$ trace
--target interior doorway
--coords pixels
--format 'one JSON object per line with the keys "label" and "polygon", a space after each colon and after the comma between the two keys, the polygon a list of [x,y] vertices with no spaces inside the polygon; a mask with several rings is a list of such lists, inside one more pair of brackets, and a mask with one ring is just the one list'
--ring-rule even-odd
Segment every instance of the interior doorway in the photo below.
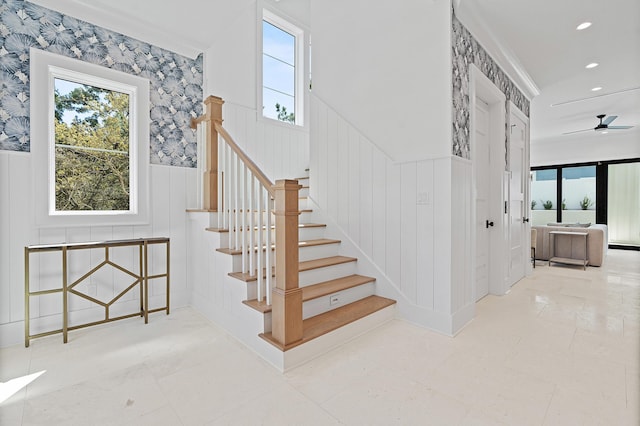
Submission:
{"label": "interior doorway", "polygon": [[489,294],[504,294],[508,288],[506,280],[507,274],[505,258],[506,237],[508,233],[505,199],[505,155],[506,97],[475,65],[470,66],[470,147],[473,172],[473,210],[474,235],[473,278],[474,297],[476,301]]}

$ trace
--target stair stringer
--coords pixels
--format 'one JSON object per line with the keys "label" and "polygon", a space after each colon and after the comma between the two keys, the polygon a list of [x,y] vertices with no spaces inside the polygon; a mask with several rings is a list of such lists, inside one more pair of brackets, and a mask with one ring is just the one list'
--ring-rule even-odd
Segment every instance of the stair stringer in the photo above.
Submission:
{"label": "stair stringer", "polygon": [[270,328],[270,319],[245,305],[241,302],[247,299],[247,288],[241,283],[227,274],[233,270],[233,261],[231,256],[215,251],[226,242],[218,233],[205,230],[215,213],[198,213],[189,214],[188,231],[189,252],[187,256],[188,272],[188,281],[191,288],[191,306],[210,321],[223,329],[230,335],[280,371],[284,371],[286,367],[284,353],[260,338],[259,334],[264,332],[267,319]]}
{"label": "stair stringer", "polygon": [[410,300],[391,279],[381,269],[353,240],[348,233],[317,204],[311,196],[307,200],[309,208],[313,209],[316,220],[326,223],[325,238],[341,239],[341,254],[358,258],[357,267],[357,273],[376,278],[376,295],[397,300],[397,317],[407,321],[445,335],[451,336],[456,334],[452,331],[461,327],[454,328],[455,317],[450,315],[417,305]]}

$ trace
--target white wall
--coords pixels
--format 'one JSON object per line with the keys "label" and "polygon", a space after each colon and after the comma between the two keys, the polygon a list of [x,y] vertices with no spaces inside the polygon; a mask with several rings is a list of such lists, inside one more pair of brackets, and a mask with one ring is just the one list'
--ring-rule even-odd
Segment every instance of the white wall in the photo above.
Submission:
{"label": "white wall", "polygon": [[607,134],[587,133],[581,133],[577,135],[568,135],[561,139],[536,140],[531,142],[531,167],[539,166],[613,160],[618,159],[640,158],[640,130],[633,129],[624,131],[611,131]]}
{"label": "white wall", "polygon": [[[365,265],[377,276],[377,293],[398,299],[400,316],[408,320],[450,335],[470,318],[456,320],[456,315],[472,304],[471,289],[470,250],[464,236],[470,232],[469,225],[459,227],[459,223],[470,224],[471,162],[452,157],[396,163],[325,103],[312,95],[311,110],[311,181],[310,196],[344,237],[341,249],[354,250],[363,273],[371,273]],[[455,253],[455,269],[452,265],[452,253]]]}
{"label": "white wall", "polygon": [[401,2],[374,2],[362,0],[319,0],[311,2],[312,52],[313,93],[327,103],[394,161],[408,161],[438,158],[450,155],[451,151],[451,8],[451,0],[405,0]]}
{"label": "white wall", "polygon": [[[171,240],[171,308],[188,304],[190,291],[186,277],[186,240],[187,218],[184,210],[195,204],[195,169],[150,165],[150,195],[152,215],[151,223],[145,226],[99,226],[56,228],[36,228],[33,209],[34,201],[32,195],[32,160],[30,154],[1,151],[0,156],[0,347],[22,342],[24,337],[24,246],[36,244],[122,239],[157,236],[168,236]],[[31,254],[31,290],[61,286],[60,254]],[[32,333],[60,328],[61,295],[34,297],[31,305]],[[105,302],[122,290],[123,280],[118,279],[118,273],[102,272],[90,281],[93,288],[89,290]],[[93,252],[75,252],[70,259],[70,275],[74,280],[102,261],[102,253]],[[88,301],[76,299],[69,305],[73,317],[94,318],[96,313]],[[115,255],[122,264],[137,270],[135,253],[124,251]],[[160,306],[165,294],[163,286],[154,283],[150,294],[153,305]],[[164,256],[161,251],[153,250],[151,260],[153,271],[160,272],[164,270]],[[115,303],[124,306],[138,300],[135,293]],[[126,285],[130,284],[130,277],[126,277]]]}
{"label": "white wall", "polygon": [[256,99],[257,93],[259,48],[257,44],[258,36],[257,32],[261,21],[261,9],[267,8],[298,26],[304,28],[309,26],[309,0],[301,0],[282,2],[276,2],[272,0],[257,0],[244,7],[236,19],[228,23],[223,30],[217,28],[216,33],[221,35],[217,39],[205,53],[205,77],[204,90],[205,96],[212,95],[218,96],[232,103],[253,109],[257,109]]}
{"label": "white wall", "polygon": [[309,135],[306,129],[298,126],[275,122],[273,120],[257,119],[257,113],[254,109],[227,102],[223,106],[223,126],[231,135],[238,144],[274,183],[278,179],[292,179],[306,176],[309,162]]}
{"label": "white wall", "polygon": [[251,3],[235,21],[229,22],[225,36],[205,52],[204,96],[213,95],[221,97],[226,101],[223,107],[223,125],[236,142],[267,175],[273,181],[285,178],[298,178],[307,175],[309,152],[308,126],[302,127],[263,118],[256,104],[258,69],[257,59],[259,55],[257,43],[260,15],[262,8],[268,8],[303,28],[308,24],[309,0],[278,3],[268,0]]}

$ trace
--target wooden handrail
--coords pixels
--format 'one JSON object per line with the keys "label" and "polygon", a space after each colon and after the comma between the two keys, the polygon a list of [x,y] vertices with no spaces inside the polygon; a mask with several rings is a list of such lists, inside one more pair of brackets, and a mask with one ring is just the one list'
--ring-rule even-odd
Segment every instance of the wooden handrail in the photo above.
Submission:
{"label": "wooden handrail", "polygon": [[275,195],[274,185],[266,175],[247,155],[238,145],[227,131],[219,123],[215,122],[214,127],[216,130],[223,138],[228,145],[267,190],[273,198]]}
{"label": "wooden handrail", "polygon": [[[279,180],[274,184],[240,147],[222,125],[222,106],[225,100],[210,95],[205,101],[206,109],[205,114],[190,121],[193,129],[203,122],[207,123],[206,143],[206,169],[204,173],[203,202],[205,210],[217,212],[218,228],[229,227],[229,247],[240,249],[242,254],[242,272],[257,275],[257,293],[258,299],[272,305],[272,333],[274,340],[284,349],[302,340],[302,291],[299,287],[298,269],[299,265],[298,242],[299,191],[301,187],[296,180]],[[272,240],[271,214],[275,216],[275,244],[276,260],[275,286],[270,273],[263,282],[263,270],[271,271],[273,262],[270,248]],[[255,228],[261,230],[266,227],[266,241],[263,242],[263,231],[258,231],[257,241],[253,238]],[[253,178],[257,180],[261,188],[255,191]],[[263,263],[262,250],[253,247],[266,247]],[[263,224],[263,212],[266,212],[266,225]],[[256,211],[258,215],[258,223],[253,222]],[[242,165],[236,163],[237,158]]]}

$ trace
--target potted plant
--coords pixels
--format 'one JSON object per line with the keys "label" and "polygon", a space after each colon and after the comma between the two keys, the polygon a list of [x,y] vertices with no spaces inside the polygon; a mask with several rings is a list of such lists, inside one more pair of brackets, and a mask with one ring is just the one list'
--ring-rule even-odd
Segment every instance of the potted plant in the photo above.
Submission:
{"label": "potted plant", "polygon": [[535,200],[531,200],[531,210],[534,210],[536,205],[537,205],[537,202]]}
{"label": "potted plant", "polygon": [[582,210],[586,210],[593,206],[594,203],[586,194],[582,201],[579,203]]}
{"label": "potted plant", "polygon": [[553,208],[553,204],[551,200],[546,200],[548,201],[543,202],[543,206],[545,210],[551,210]]}

